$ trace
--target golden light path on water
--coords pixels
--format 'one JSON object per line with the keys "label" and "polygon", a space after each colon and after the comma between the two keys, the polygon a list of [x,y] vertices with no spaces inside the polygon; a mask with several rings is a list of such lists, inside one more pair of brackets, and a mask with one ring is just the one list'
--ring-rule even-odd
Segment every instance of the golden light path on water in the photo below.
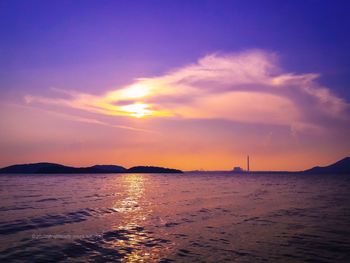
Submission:
{"label": "golden light path on water", "polygon": [[[144,197],[147,178],[143,175],[135,174],[126,174],[122,176],[122,184],[125,188],[125,197],[114,204],[114,209],[123,215],[124,220],[115,226],[118,230],[124,231],[128,231],[127,239],[119,239],[114,242],[113,247],[120,249],[121,248],[132,248],[123,259],[122,262],[157,262],[167,254],[165,249],[156,245],[153,245],[156,239],[150,235],[151,233],[144,230],[143,226],[150,216],[152,212],[149,202],[146,201]],[[146,244],[152,244],[150,245],[144,245]]]}
{"label": "golden light path on water", "polygon": [[350,254],[350,230],[349,226],[350,206],[349,177],[335,174],[327,176],[309,175],[301,176],[286,174],[264,174],[252,176],[225,174],[214,172],[177,175],[145,174],[78,175],[0,175],[0,184],[5,191],[0,191],[0,198],[3,202],[2,207],[9,211],[0,213],[0,233],[4,238],[0,239],[0,262],[27,262],[30,257],[30,262],[226,262],[284,262],[330,262],[349,262]]}

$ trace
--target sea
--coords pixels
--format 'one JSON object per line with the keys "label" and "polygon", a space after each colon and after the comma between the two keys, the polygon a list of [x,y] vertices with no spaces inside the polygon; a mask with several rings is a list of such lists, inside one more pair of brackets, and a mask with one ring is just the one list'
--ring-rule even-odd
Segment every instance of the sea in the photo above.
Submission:
{"label": "sea", "polygon": [[350,262],[350,175],[252,174],[212,173],[159,174],[99,174],[59,175],[0,175],[0,262],[284,262]]}

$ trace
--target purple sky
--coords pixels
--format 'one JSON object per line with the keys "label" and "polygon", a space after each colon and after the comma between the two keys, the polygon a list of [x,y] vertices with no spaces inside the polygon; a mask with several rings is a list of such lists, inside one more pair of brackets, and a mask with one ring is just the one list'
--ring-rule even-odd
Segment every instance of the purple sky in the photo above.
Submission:
{"label": "purple sky", "polygon": [[[133,164],[157,164],[189,169],[203,168],[210,169],[231,168],[234,164],[243,165],[244,155],[248,152],[256,157],[256,169],[300,169],[319,163],[325,164],[350,153],[347,141],[349,132],[350,70],[350,19],[348,15],[349,1],[14,1],[0,1],[0,77],[1,105],[0,144],[2,155],[0,166],[16,162],[51,161],[82,165],[105,161],[129,166]],[[150,88],[146,97],[130,97],[116,90],[128,91],[128,87],[135,84]],[[148,109],[153,114],[145,118],[135,118],[146,114]],[[202,74],[209,70],[218,74]],[[185,156],[188,161],[182,162],[180,156]],[[96,152],[102,157],[96,161]],[[73,160],[78,153],[81,158]],[[130,111],[137,111],[133,117]],[[146,78],[146,82],[137,79]]]}

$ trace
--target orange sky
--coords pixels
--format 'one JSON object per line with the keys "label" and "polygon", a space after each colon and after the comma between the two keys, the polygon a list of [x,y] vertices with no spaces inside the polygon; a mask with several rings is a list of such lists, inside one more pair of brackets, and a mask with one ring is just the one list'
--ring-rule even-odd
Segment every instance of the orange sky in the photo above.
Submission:
{"label": "orange sky", "polygon": [[97,164],[118,164],[127,167],[135,165],[156,165],[178,168],[186,170],[199,169],[224,170],[239,166],[245,167],[246,154],[251,154],[251,170],[296,170],[308,168],[315,165],[325,165],[350,154],[350,144],[347,138],[350,133],[349,120],[349,104],[318,83],[318,74],[296,74],[284,71],[278,64],[278,56],[260,49],[238,53],[207,55],[192,63],[177,68],[161,75],[133,80],[128,85],[102,89],[104,92],[86,93],[72,89],[52,88],[46,93],[26,93],[1,103],[0,147],[1,153],[0,165],[46,161],[78,166]]}

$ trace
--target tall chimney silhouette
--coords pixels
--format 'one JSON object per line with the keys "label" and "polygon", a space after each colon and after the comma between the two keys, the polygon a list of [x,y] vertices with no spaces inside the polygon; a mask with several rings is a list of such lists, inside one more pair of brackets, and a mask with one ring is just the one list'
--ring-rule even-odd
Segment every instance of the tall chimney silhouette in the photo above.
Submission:
{"label": "tall chimney silhouette", "polygon": [[250,169],[250,164],[249,155],[247,155],[247,170],[249,173]]}

